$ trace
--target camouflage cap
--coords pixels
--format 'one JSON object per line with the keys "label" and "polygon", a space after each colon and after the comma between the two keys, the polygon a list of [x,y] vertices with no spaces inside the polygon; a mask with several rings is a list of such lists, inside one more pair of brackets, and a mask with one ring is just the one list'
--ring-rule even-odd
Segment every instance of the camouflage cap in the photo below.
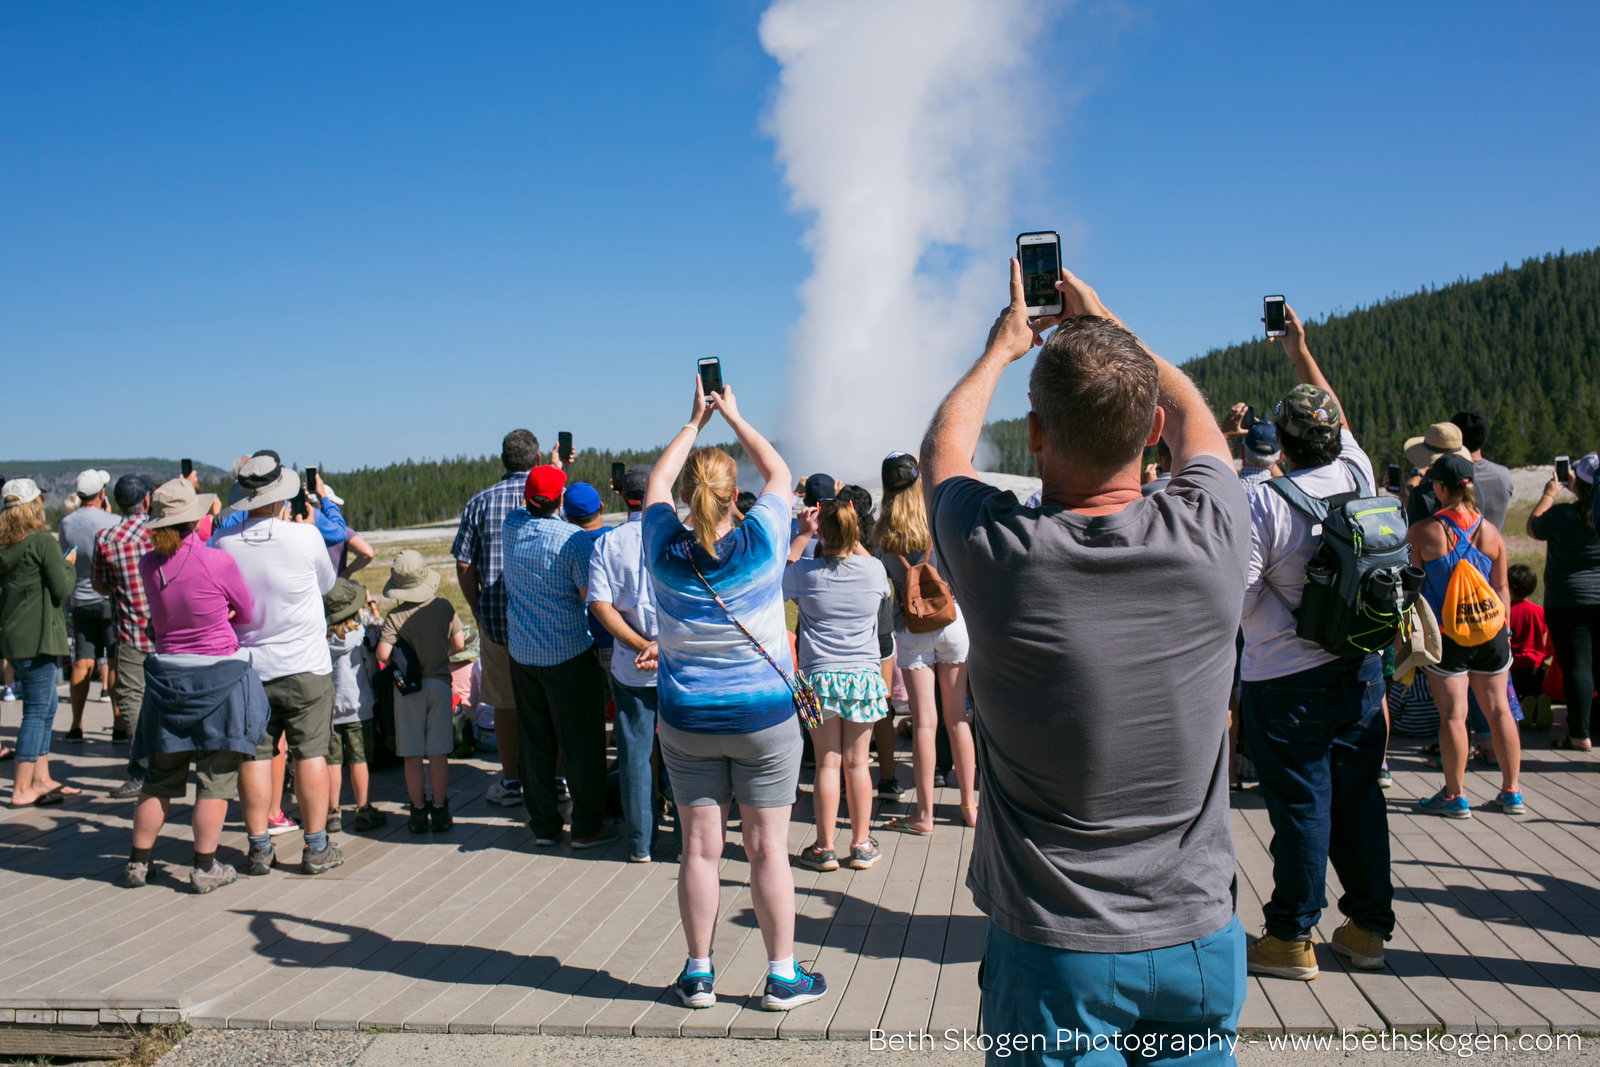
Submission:
{"label": "camouflage cap", "polygon": [[1282,431],[1304,441],[1324,441],[1336,436],[1342,427],[1342,414],[1329,391],[1308,384],[1299,384],[1274,409],[1275,418]]}

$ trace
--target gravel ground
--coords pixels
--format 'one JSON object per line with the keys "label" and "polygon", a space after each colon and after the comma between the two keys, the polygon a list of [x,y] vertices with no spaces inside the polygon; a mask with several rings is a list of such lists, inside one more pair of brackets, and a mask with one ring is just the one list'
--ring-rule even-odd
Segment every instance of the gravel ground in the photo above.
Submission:
{"label": "gravel ground", "polygon": [[158,1061],[159,1067],[354,1067],[377,1035],[345,1031],[196,1030]]}

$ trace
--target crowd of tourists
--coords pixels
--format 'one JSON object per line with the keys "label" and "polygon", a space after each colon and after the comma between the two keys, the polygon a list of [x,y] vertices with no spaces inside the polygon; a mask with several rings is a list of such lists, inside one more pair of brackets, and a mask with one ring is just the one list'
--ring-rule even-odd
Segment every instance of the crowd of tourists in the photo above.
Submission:
{"label": "crowd of tourists", "polygon": [[[1542,610],[1530,600],[1539,578],[1506,558],[1510,473],[1484,457],[1486,420],[1468,410],[1406,442],[1406,465],[1380,483],[1292,309],[1280,342],[1298,383],[1264,420],[1239,403],[1220,422],[1184,372],[1149,351],[1078,277],[1062,271],[1062,316],[1029,319],[1015,262],[1011,297],[980,356],[935,412],[919,453],[883,457],[881,498],[822,472],[798,475],[741,413],[732,387],[693,392],[685,424],[655,462],[617,475],[627,515],[607,526],[597,488],[567,477],[571,454],[516,429],[502,440],[503,478],[467,502],[451,552],[477,644],[473,701],[498,763],[486,799],[522,810],[535,848],[624,846],[632,863],[676,854],[686,961],[673,990],[689,1008],[715,1003],[719,869],[734,804],[769,969],[762,1005],[787,1010],[826,995],[826,979],[794,959],[794,869],[868,869],[880,860],[879,833],[932,834],[937,786],[955,786],[954,822],[977,827],[967,880],[990,923],[982,980],[985,1027],[1007,1033],[1235,1030],[1248,973],[1311,980],[1329,862],[1345,890],[1331,947],[1357,968],[1380,969],[1395,922],[1384,794],[1392,710],[1424,686],[1435,710],[1440,787],[1418,809],[1452,819],[1475,815],[1463,782],[1477,732],[1502,781],[1490,809],[1521,816],[1520,737],[1549,716],[1551,685],[1568,714],[1558,748],[1588,751],[1600,636],[1600,538],[1595,535],[1594,452],[1545,486],[1525,533],[1549,545]],[[113,743],[127,743],[127,780],[109,795],[136,801],[125,886],[143,887],[162,822],[195,773],[191,889],[209,893],[240,874],[216,855],[230,799],[243,811],[246,874],[265,877],[278,866],[273,835],[301,831],[300,872],[319,875],[344,861],[333,834],[384,827],[366,764],[381,743],[403,764],[410,833],[450,832],[450,757],[459,745],[452,681],[470,634],[420,554],[399,552],[378,598],[350,578],[375,554],[345,523],[335,492],[263,450],[238,460],[226,505],[196,482],[83,471],[56,533],[46,527],[41,489],[27,478],[6,482],[0,524],[0,648],[21,701],[10,806],[60,805],[83,790],[51,775],[49,758],[62,669],[77,743],[95,677],[113,698]],[[971,466],[990,399],[1006,368],[1035,349],[1026,435],[1043,487],[1026,503],[982,481]],[[1271,819],[1274,884],[1261,936],[1248,944],[1237,917],[1228,794],[1254,778]],[[873,799],[897,800],[895,704],[905,706],[914,804],[875,823]],[[793,856],[787,842],[803,764],[812,764],[814,836]],[[695,444],[713,417],[735,434],[748,471],[724,450]],[[374,737],[374,707],[392,701],[392,725]],[[676,841],[657,840],[668,807]],[[354,810],[340,809],[347,768]]]}

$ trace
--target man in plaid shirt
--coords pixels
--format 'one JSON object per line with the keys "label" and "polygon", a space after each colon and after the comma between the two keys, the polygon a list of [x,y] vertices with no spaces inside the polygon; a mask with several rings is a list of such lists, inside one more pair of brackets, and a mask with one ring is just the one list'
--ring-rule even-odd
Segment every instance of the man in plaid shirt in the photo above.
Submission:
{"label": "man in plaid shirt", "polygon": [[[145,688],[144,659],[155,648],[148,634],[150,612],[139,570],[139,561],[152,547],[146,523],[150,485],[138,474],[124,474],[115,485],[114,496],[123,516],[121,521],[97,534],[92,565],[92,584],[95,591],[111,599],[116,628],[116,641],[113,666],[113,695],[117,717],[113,729],[113,743],[127,743],[136,728]],[[137,773],[109,794],[114,799],[132,799],[138,795],[143,785],[143,773]]]}
{"label": "man in plaid shirt", "polygon": [[[486,799],[509,807],[522,803],[518,766],[518,729],[510,667],[507,598],[503,578],[502,528],[507,514],[523,505],[523,493],[527,472],[539,464],[539,442],[528,429],[516,429],[504,436],[501,457],[506,474],[499,482],[473,496],[464,509],[452,550],[463,595],[473,609],[479,632],[481,676],[480,699],[494,708],[494,734],[502,766],[502,776],[488,787]],[[560,465],[560,457],[552,455],[552,463]]]}

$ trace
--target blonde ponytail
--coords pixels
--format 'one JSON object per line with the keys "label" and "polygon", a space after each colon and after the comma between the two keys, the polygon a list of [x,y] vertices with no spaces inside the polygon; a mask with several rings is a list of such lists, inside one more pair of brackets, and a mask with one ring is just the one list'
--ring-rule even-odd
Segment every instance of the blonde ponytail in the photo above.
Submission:
{"label": "blonde ponytail", "polygon": [[927,549],[930,539],[925,505],[920,480],[908,487],[892,494],[886,493],[875,531],[879,547],[885,554],[915,554]]}
{"label": "blonde ponytail", "polygon": [[695,539],[707,554],[714,554],[718,527],[730,512],[737,494],[737,467],[733,458],[716,446],[697,449],[687,458],[682,475],[682,494],[689,504]]}
{"label": "blonde ponytail", "polygon": [[819,555],[830,557],[849,556],[859,540],[859,524],[855,507],[849,500],[837,500],[821,502],[818,518]]}

